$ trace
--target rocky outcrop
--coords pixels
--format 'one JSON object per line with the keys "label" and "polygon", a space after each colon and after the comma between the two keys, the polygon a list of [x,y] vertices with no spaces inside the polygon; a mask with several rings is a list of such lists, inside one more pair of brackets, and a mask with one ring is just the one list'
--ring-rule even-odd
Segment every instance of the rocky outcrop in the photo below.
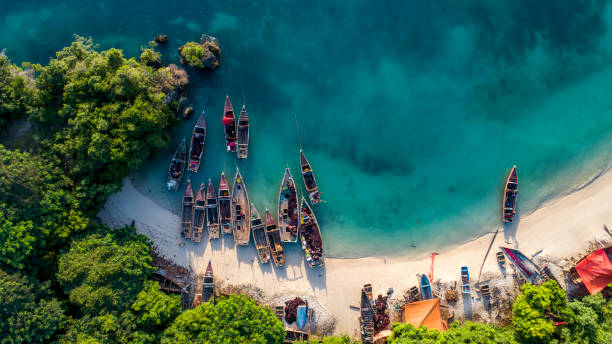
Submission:
{"label": "rocky outcrop", "polygon": [[216,70],[220,65],[220,61],[221,51],[218,40],[214,37],[204,34],[201,37],[199,42],[188,42],[179,48],[178,50],[181,57],[180,60],[182,64],[194,68],[201,69]]}
{"label": "rocky outcrop", "polygon": [[159,35],[154,38],[155,42],[162,44],[167,43],[168,39],[167,40],[167,35],[163,34],[165,35]]}
{"label": "rocky outcrop", "polygon": [[183,112],[183,118],[186,119],[190,118],[193,113],[194,113],[194,109],[193,106],[188,106]]}

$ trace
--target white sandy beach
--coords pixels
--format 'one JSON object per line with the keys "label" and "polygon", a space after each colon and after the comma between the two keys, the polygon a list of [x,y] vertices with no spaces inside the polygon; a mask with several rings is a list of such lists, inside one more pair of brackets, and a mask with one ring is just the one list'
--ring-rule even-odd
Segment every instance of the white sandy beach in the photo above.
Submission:
{"label": "white sandy beach", "polygon": [[[359,311],[351,310],[348,305],[358,305],[361,285],[372,282],[375,294],[384,294],[390,286],[399,294],[417,283],[416,273],[428,273],[431,258],[427,255],[417,259],[401,258],[386,259],[382,258],[338,259],[327,258],[325,268],[313,269],[305,266],[301,249],[295,244],[285,245],[287,255],[285,268],[276,268],[269,264],[263,265],[258,262],[253,244],[245,247],[235,247],[232,237],[228,235],[211,243],[205,239],[202,243],[192,243],[179,238],[180,222],[178,217],[138,192],[127,178],[122,191],[110,197],[99,217],[110,226],[116,227],[135,222],[138,231],[153,240],[159,253],[181,265],[192,269],[195,273],[202,274],[208,261],[212,261],[217,281],[222,280],[227,284],[253,284],[265,291],[270,298],[280,294],[308,295],[317,299],[337,320],[336,333],[344,333],[357,336]],[[603,224],[612,223],[612,173],[606,172],[584,187],[566,196],[550,201],[539,209],[499,232],[482,271],[499,271],[494,256],[498,246],[516,247],[528,256],[542,250],[540,254],[556,257],[570,257],[582,251],[593,239],[602,238],[609,239],[609,234],[604,231]],[[433,246],[430,250],[441,253],[436,257],[434,277],[444,280],[458,280],[460,264],[466,261],[475,281],[493,234],[487,234],[474,240],[441,250]]]}

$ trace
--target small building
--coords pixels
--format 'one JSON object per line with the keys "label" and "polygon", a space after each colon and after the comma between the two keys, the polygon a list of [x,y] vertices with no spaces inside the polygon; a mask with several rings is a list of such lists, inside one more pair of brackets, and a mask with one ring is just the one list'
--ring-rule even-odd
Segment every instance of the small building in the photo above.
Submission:
{"label": "small building", "polygon": [[429,329],[436,329],[440,331],[444,331],[448,329],[446,322],[442,320],[440,308],[440,302],[439,298],[434,298],[432,299],[409,303],[405,305],[404,310],[403,321],[417,327],[424,326]]}

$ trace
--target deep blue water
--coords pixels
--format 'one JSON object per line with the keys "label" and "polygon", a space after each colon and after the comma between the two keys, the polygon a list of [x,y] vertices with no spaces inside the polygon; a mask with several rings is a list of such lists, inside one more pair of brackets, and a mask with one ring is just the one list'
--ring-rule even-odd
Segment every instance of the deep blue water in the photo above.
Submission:
{"label": "deep blue water", "polygon": [[[249,160],[239,162],[251,197],[260,210],[274,208],[284,167],[288,164],[298,178],[298,144],[294,114],[298,120],[303,147],[315,169],[323,196],[328,202],[315,210],[321,223],[326,249],[332,255],[352,256],[404,254],[438,249],[441,245],[461,242],[498,226],[502,183],[509,168],[517,163],[520,182],[519,213],[525,215],[550,198],[568,192],[608,165],[611,147],[612,9],[606,2],[512,1],[276,1],[173,2],[75,1],[53,2],[31,1],[0,3],[0,46],[14,62],[28,61],[44,63],[77,35],[92,36],[102,49],[115,47],[123,49],[126,56],[137,56],[140,48],[159,33],[168,33],[170,44],[159,48],[166,62],[178,61],[176,47],[205,33],[218,37],[223,51],[223,67],[213,74],[190,72],[189,102],[199,111],[206,107],[209,131],[203,166],[193,179],[197,184],[211,176],[216,183],[221,169],[232,177],[237,160],[223,151],[223,135],[220,121],[225,93],[229,93],[237,109],[245,99],[252,123]],[[168,148],[135,175],[135,185],[161,205],[178,212],[180,192],[169,195],[162,189],[171,152]],[[172,130],[175,143],[190,133],[197,116]]]}

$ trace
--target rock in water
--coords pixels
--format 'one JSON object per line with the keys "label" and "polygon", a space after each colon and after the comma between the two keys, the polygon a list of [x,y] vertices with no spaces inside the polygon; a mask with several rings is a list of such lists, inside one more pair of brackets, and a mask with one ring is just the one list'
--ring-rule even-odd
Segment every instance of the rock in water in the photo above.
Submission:
{"label": "rock in water", "polygon": [[191,106],[188,106],[183,112],[183,118],[187,119],[188,118],[193,114],[194,110],[195,109]]}
{"label": "rock in water", "polygon": [[220,65],[220,60],[221,50],[217,38],[204,34],[201,37],[199,42],[188,42],[179,48],[178,50],[181,57],[180,59],[181,63],[194,68],[213,70],[217,69]]}
{"label": "rock in water", "polygon": [[163,34],[165,35],[159,35],[154,38],[155,42],[162,44],[167,43],[168,39],[167,40],[167,35]]}

